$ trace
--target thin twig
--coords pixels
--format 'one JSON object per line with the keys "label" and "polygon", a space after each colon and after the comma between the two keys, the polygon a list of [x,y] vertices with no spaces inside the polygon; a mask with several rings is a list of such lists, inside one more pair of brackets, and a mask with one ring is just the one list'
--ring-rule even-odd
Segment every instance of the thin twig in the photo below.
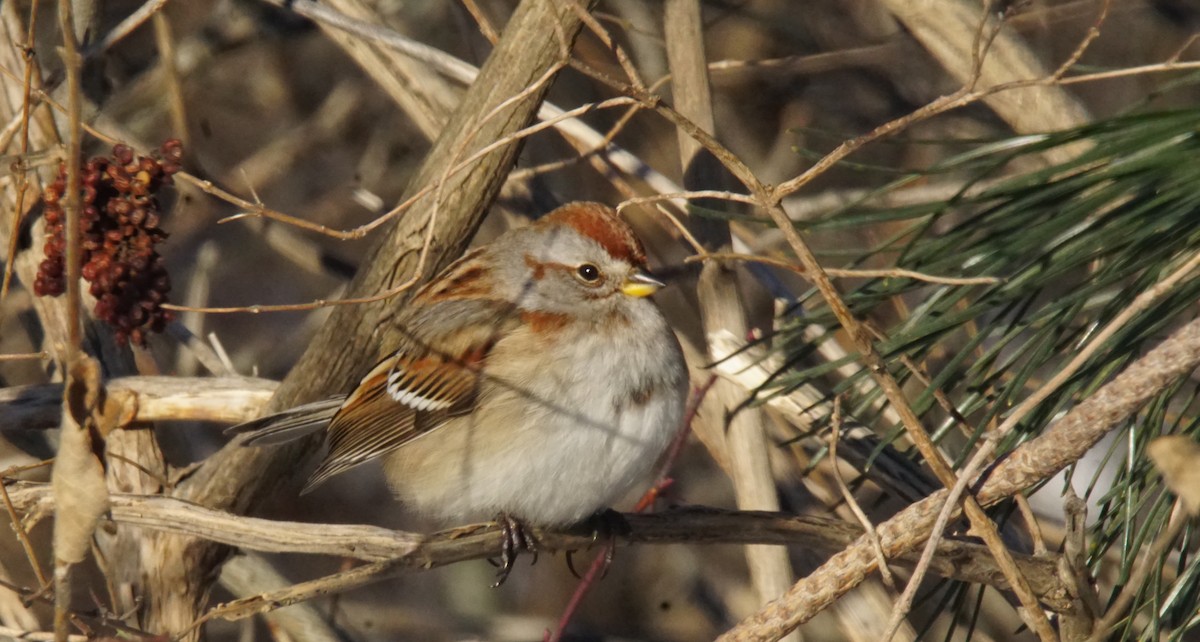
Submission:
{"label": "thin twig", "polygon": [[722,190],[692,190],[678,192],[658,194],[647,196],[627,199],[618,205],[617,210],[620,211],[629,206],[641,205],[660,202],[666,200],[713,198],[756,205],[759,201],[751,195],[739,194]]}
{"label": "thin twig", "polygon": [[[0,480],[0,492],[13,529],[23,549],[40,587],[47,587],[50,583],[38,560],[27,531],[22,521],[18,516],[7,489],[7,485]],[[0,478],[9,478],[17,472],[13,467],[0,472]]]}
{"label": "thin twig", "polygon": [[491,23],[482,9],[480,8],[475,0],[462,0],[462,4],[470,14],[476,23],[481,33],[488,42],[494,45],[499,41],[500,36]]}
{"label": "thin twig", "polygon": [[1169,62],[1143,65],[1101,72],[1096,72],[1061,78],[1058,83],[1062,85],[1068,85],[1129,77],[1142,75],[1195,70],[1200,68],[1200,61],[1187,61],[1179,62],[1173,61]]}
{"label": "thin twig", "polygon": [[[864,530],[866,536],[874,547],[877,558],[877,563],[885,586],[893,591],[897,590],[895,579],[889,567],[876,529],[853,495],[842,476],[837,463],[837,448],[842,422],[841,395],[834,398],[833,410],[831,417],[831,432],[829,446],[829,457],[833,476],[846,504]],[[895,630],[891,629],[884,639],[889,641]]]}
{"label": "thin twig", "polygon": [[[848,269],[826,268],[825,273],[831,277],[844,278],[906,278],[930,283],[950,285],[985,285],[998,283],[1002,280],[994,277],[952,277],[928,274],[901,268],[875,269]],[[739,261],[760,263],[789,270],[803,276],[807,274],[803,266],[782,259],[748,254],[732,253],[707,253],[686,258],[687,263],[709,260]]]}
{"label": "thin twig", "polygon": [[53,632],[29,631],[7,626],[0,626],[0,637],[23,641],[38,642],[91,642],[92,636],[77,634],[67,634],[63,636],[58,636]]}
{"label": "thin twig", "polygon": [[1027,497],[1018,494],[1015,498],[1015,503],[1025,524],[1032,543],[1032,549],[1035,555],[1049,555],[1050,551],[1046,545],[1040,524]]}
{"label": "thin twig", "polygon": [[81,232],[80,228],[81,182],[79,163],[82,143],[82,125],[81,60],[73,27],[72,5],[71,0],[59,0],[59,20],[64,43],[63,56],[67,79],[68,102],[67,115],[68,122],[66,194],[63,203],[65,214],[66,266],[65,275],[66,285],[68,332],[65,352],[69,365],[80,346],[82,323],[80,282],[81,266]]}
{"label": "thin twig", "polygon": [[84,55],[89,58],[108,49],[113,45],[126,37],[143,24],[157,14],[165,5],[168,0],[148,0],[143,5],[124,19],[103,38],[87,49]]}
{"label": "thin twig", "polygon": [[1111,0],[1103,0],[1098,14],[1088,31],[1068,57],[1050,76],[1055,80],[1061,80],[1064,75],[1078,63],[1091,45],[1101,35],[1101,27],[1107,19],[1111,5]]}
{"label": "thin twig", "polygon": [[36,360],[45,360],[50,357],[49,353],[45,351],[38,351],[40,352],[27,353],[0,354],[0,362],[11,361]]}
{"label": "thin twig", "polygon": [[12,218],[8,251],[6,257],[2,284],[0,284],[0,304],[5,300],[11,284],[15,259],[18,247],[20,223],[24,213],[25,198],[28,185],[28,169],[26,165],[30,139],[30,116],[32,105],[31,97],[35,62],[33,46],[39,2],[31,3],[29,25],[22,53],[25,60],[22,103],[20,117],[21,146],[19,160],[16,164],[17,195]]}
{"label": "thin twig", "polygon": [[592,563],[582,577],[559,618],[554,632],[546,631],[543,637],[544,642],[560,642],[567,627],[589,590],[602,576],[605,572],[605,567],[614,545],[613,541],[606,541],[601,547]]}
{"label": "thin twig", "polygon": [[[971,459],[960,471],[960,477],[957,483],[950,487],[949,501],[944,505],[935,523],[934,532],[938,533],[944,529],[954,511],[954,504],[993,456],[1002,440],[1030,413],[1069,380],[1119,331],[1173,289],[1175,285],[1187,278],[1200,266],[1200,252],[1196,252],[1175,271],[1136,297],[1133,302],[1099,332],[1061,369],[1041,385],[1008,414],[1000,426],[990,432]],[[930,545],[923,557],[932,555]]]}
{"label": "thin twig", "polygon": [[[170,22],[164,12],[157,11],[153,12],[153,25],[156,44],[166,85],[170,117],[174,136],[182,142],[186,151],[190,146],[186,114],[186,104],[176,56],[175,40],[173,36]],[[150,0],[149,4],[160,0]]]}

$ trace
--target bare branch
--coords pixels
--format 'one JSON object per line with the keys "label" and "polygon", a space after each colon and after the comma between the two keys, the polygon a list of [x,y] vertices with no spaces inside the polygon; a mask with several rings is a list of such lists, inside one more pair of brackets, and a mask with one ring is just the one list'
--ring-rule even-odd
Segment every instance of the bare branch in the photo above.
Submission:
{"label": "bare branch", "polygon": [[[238,516],[168,497],[113,494],[108,519],[114,522],[135,525],[143,528],[207,538],[249,550],[342,556],[389,564],[395,569],[419,570],[498,555],[502,545],[503,531],[493,523],[469,525],[427,535],[371,526],[288,522]],[[684,508],[649,514],[626,513],[632,532],[617,537],[620,544],[734,544],[797,545],[833,552],[854,544],[863,532],[859,527],[836,519],[758,511],[729,511],[707,508]],[[942,543],[932,569],[938,574],[966,581],[986,583],[1003,589],[1007,586],[985,546],[951,538]],[[1054,560],[1018,555],[1022,567],[1050,608],[1065,608]],[[586,550],[594,545],[592,532],[582,529],[564,531],[536,529],[539,545],[550,551]],[[53,496],[44,484],[19,484],[9,492],[19,511],[27,513],[52,508]],[[896,559],[909,566],[916,558],[915,554]]]}
{"label": "bare branch", "polygon": [[[982,505],[991,505],[1049,478],[1077,460],[1110,431],[1119,425],[1172,382],[1192,371],[1200,362],[1200,318],[1182,327],[1073,409],[1038,437],[1022,444],[991,471],[977,496]],[[776,639],[782,630],[789,630],[808,620],[833,601],[859,584],[874,570],[876,559],[869,541],[861,540],[835,555],[815,571],[792,587],[788,594],[741,623],[719,638],[722,642],[764,641]],[[939,510],[949,493],[943,490],[907,508],[877,527],[881,542],[889,559],[910,553],[928,539]]]}
{"label": "bare branch", "polygon": [[[275,381],[245,377],[202,377],[134,376],[114,379],[106,383],[109,398],[127,408],[129,420],[136,422],[171,420],[209,421],[232,424],[258,417],[278,385]],[[0,425],[5,429],[44,429],[58,426],[61,412],[62,383],[0,388]]]}

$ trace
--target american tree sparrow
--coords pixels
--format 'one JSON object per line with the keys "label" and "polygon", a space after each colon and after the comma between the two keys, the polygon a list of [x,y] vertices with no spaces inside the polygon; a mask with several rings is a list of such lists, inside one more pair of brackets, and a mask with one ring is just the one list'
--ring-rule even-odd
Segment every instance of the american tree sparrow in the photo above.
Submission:
{"label": "american tree sparrow", "polygon": [[405,339],[391,355],[372,368],[349,396],[315,402],[232,429],[250,434],[247,444],[275,443],[324,428],[328,453],[305,486],[306,491],[336,474],[381,456],[390,486],[402,502],[420,513],[445,521],[481,520],[501,515],[510,537],[502,577],[511,565],[514,547],[530,544],[509,530],[521,522],[542,526],[562,526],[581,522],[626,495],[652,468],[681,422],[689,379],[680,346],[657,306],[647,297],[664,285],[648,275],[642,243],[610,207],[595,203],[567,203],[531,225],[509,231],[492,242],[468,252],[413,295],[400,321]]}

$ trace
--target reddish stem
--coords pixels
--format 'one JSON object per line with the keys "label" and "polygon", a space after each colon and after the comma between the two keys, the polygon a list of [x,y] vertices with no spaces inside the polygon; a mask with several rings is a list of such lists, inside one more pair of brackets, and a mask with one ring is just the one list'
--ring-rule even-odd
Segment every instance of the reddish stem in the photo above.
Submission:
{"label": "reddish stem", "polygon": [[[660,471],[651,487],[646,491],[633,509],[634,513],[642,513],[649,509],[664,490],[675,482],[668,475],[680,455],[687,440],[691,425],[702,401],[716,380],[716,375],[711,375],[705,383],[694,389],[682,422],[664,456]],[[560,642],[568,624],[597,578],[602,576],[607,561],[611,559],[609,554],[611,547],[615,547],[615,539],[609,539],[601,548],[582,578],[560,617],[556,629],[553,633],[546,631],[542,642]]]}

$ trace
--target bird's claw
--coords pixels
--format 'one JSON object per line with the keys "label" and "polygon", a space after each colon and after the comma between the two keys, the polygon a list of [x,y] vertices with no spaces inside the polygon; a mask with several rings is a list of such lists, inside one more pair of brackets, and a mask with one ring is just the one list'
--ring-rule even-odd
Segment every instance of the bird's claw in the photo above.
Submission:
{"label": "bird's claw", "polygon": [[495,521],[501,528],[503,534],[501,556],[498,564],[497,579],[492,585],[494,589],[505,582],[512,569],[514,562],[522,551],[527,551],[533,554],[532,563],[536,563],[538,551],[536,541],[522,522],[508,514],[499,514]]}
{"label": "bird's claw", "polygon": [[[603,558],[601,578],[605,577],[615,557],[616,541],[617,537],[627,537],[632,531],[630,525],[623,515],[611,509],[606,509],[593,515],[586,523],[591,529],[591,542],[588,548],[589,549],[602,539],[605,540],[605,547],[602,553]],[[583,579],[573,564],[573,551],[568,551],[565,556],[568,568],[576,578]]]}

